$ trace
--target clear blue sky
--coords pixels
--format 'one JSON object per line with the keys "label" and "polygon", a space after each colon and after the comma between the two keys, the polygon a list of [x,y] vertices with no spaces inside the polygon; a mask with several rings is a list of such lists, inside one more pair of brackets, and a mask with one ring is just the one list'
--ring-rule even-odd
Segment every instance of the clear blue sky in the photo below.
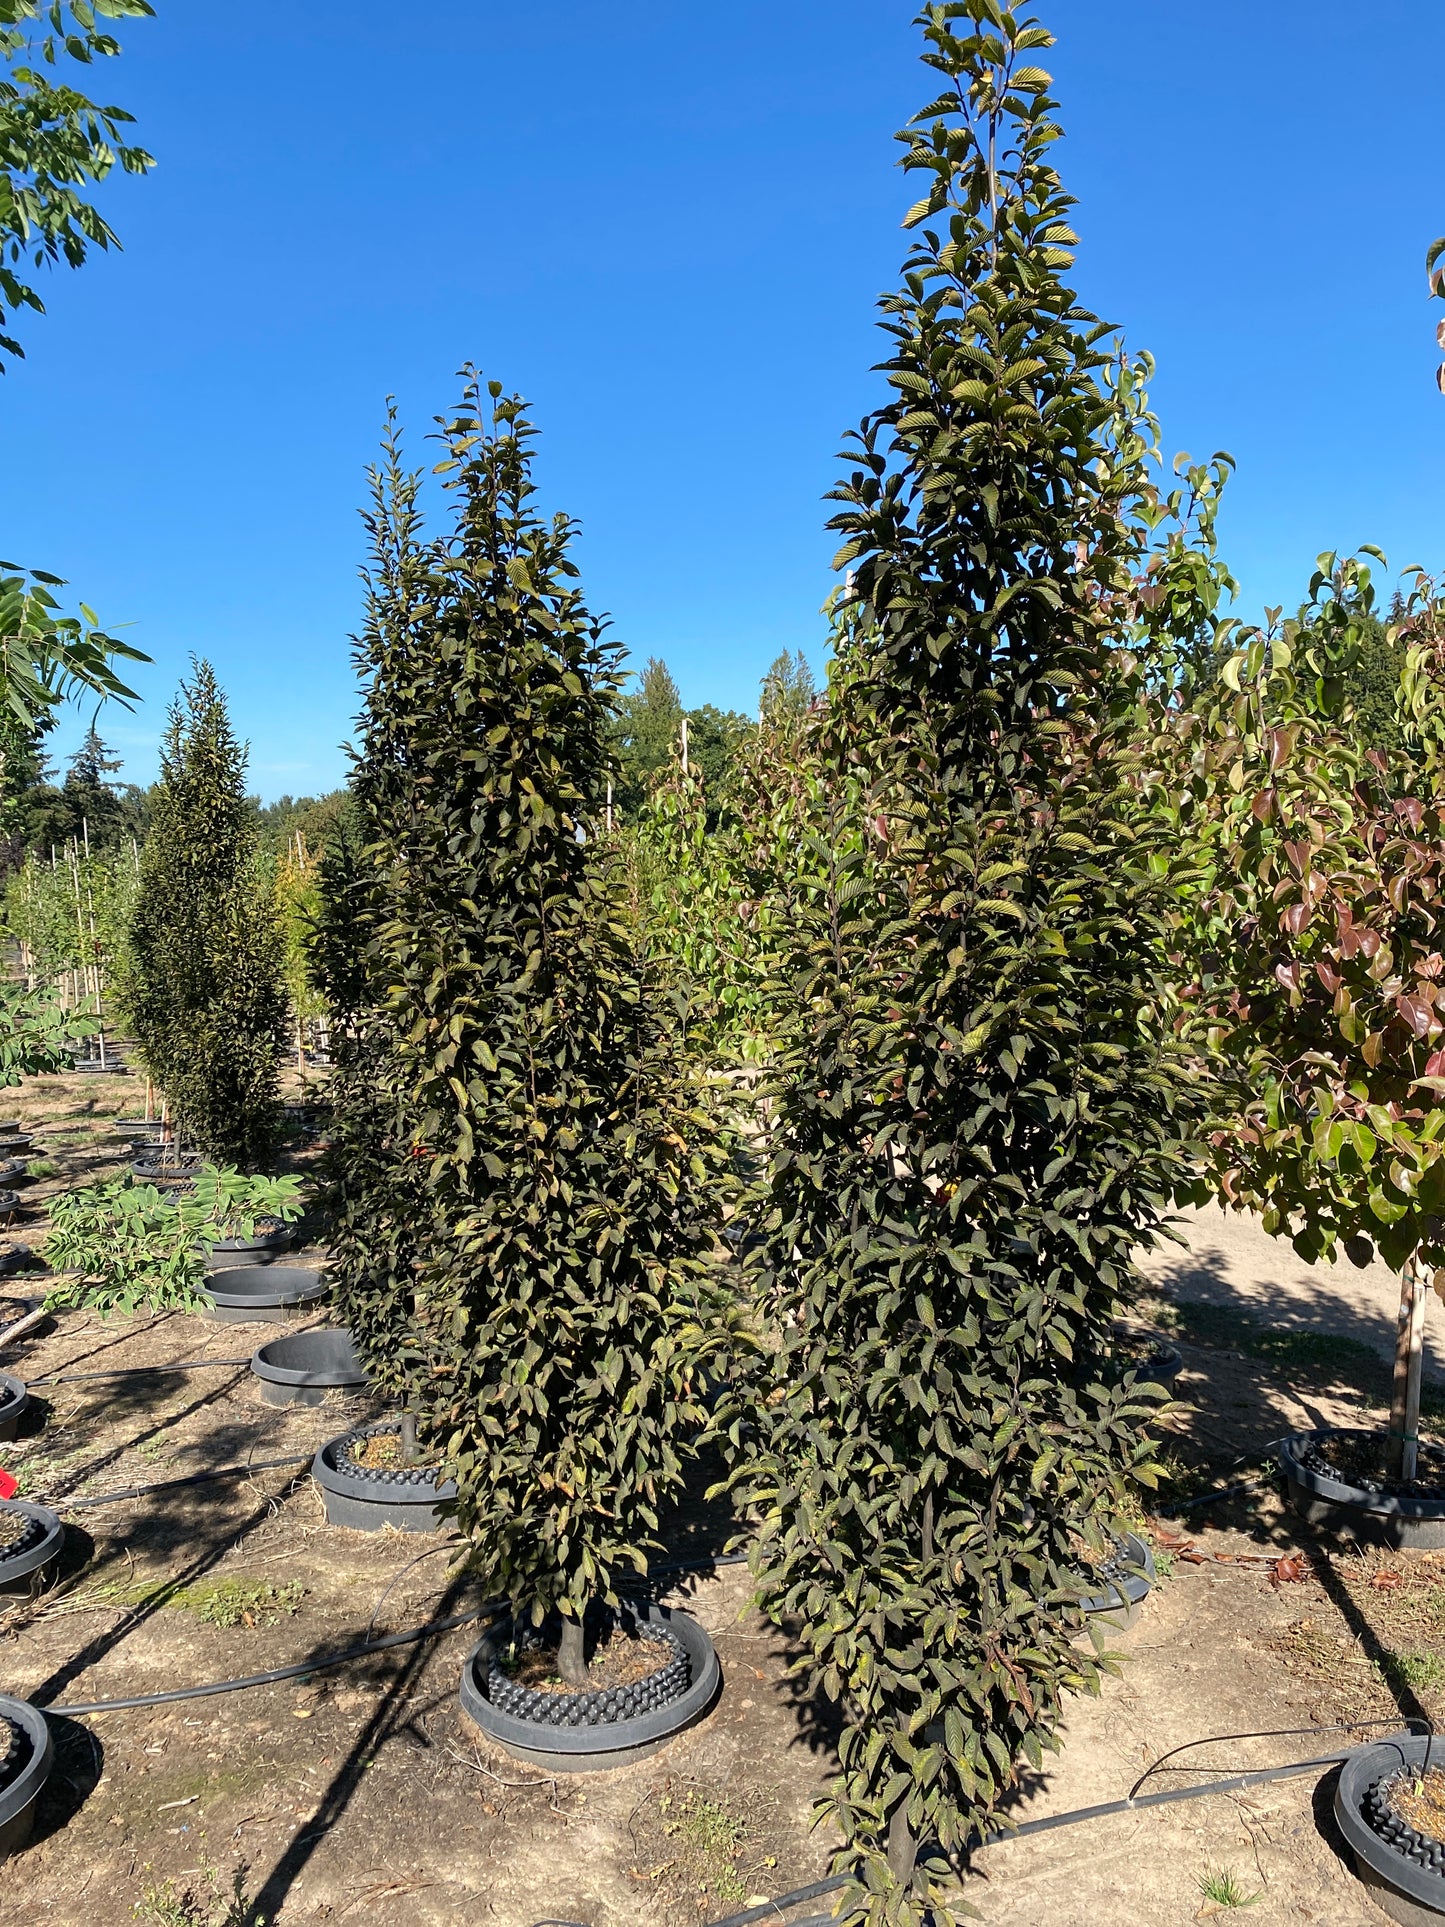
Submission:
{"label": "clear blue sky", "polygon": [[[144,708],[101,720],[136,780],[150,779],[164,706],[192,649],[214,660],[253,751],[253,784],[267,798],[336,784],[355,702],[347,639],[357,620],[363,483],[389,392],[396,393],[415,449],[466,357],[530,397],[540,426],[543,498],[581,519],[584,581],[637,659],[664,655],[689,701],[751,708],[761,672],[782,647],[819,652],[832,542],[823,529],[838,437],[870,403],[874,296],[896,277],[907,188],[890,134],[926,96],[909,6],[890,0],[738,0],[706,10],[661,0],[577,0],[569,7],[504,0],[254,0],[248,6],[157,0],[157,20],[127,26],[125,55],[97,74],[104,95],[133,109],[158,170],[104,196],[126,251],[48,280],[49,317],[27,324],[28,360],[0,380],[2,553],[58,571],[157,660],[139,675]],[[1426,0],[1295,0],[1172,7],[1136,0],[1050,0],[1065,179],[1079,199],[1083,294],[1160,363],[1155,397],[1174,447],[1229,449],[1240,462],[1222,532],[1249,611],[1298,599],[1316,551],[1378,541],[1395,562],[1445,563],[1445,402],[1434,389],[1436,305],[1425,300],[1424,249],[1445,227],[1445,9]]]}

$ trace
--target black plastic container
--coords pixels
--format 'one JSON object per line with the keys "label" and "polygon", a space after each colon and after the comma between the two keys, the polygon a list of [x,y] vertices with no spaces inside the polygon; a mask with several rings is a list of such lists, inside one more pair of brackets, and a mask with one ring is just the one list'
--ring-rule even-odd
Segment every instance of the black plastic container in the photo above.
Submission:
{"label": "black plastic container", "polygon": [[348,1432],[326,1442],[315,1455],[311,1472],[322,1492],[328,1523],[368,1532],[388,1527],[407,1532],[437,1531],[445,1522],[440,1506],[457,1495],[454,1481],[439,1477],[437,1467],[411,1466],[374,1470],[355,1466],[346,1458],[347,1445],[382,1433],[400,1434],[400,1422],[393,1420]]}
{"label": "black plastic container", "polygon": [[1445,1739],[1403,1733],[1354,1751],[1342,1767],[1335,1791],[1334,1815],[1362,1881],[1376,1905],[1402,1927],[1431,1927],[1445,1920],[1445,1852],[1438,1843],[1416,1834],[1402,1821],[1384,1817],[1389,1833],[1381,1831],[1382,1806],[1375,1791],[1394,1774],[1419,1772],[1428,1766],[1445,1768]]}
{"label": "black plastic container", "polygon": [[1151,1551],[1138,1535],[1129,1532],[1120,1539],[1116,1557],[1101,1575],[1104,1581],[1098,1592],[1081,1601],[1083,1611],[1104,1630],[1123,1631],[1130,1629],[1138,1620],[1144,1600],[1155,1582],[1156,1572]]}
{"label": "black plastic container", "polygon": [[278,1225],[273,1229],[258,1231],[249,1238],[236,1237],[214,1241],[203,1247],[205,1265],[211,1271],[257,1265],[268,1265],[294,1244],[296,1235],[292,1226]]}
{"label": "black plastic container", "polygon": [[[553,1773],[594,1771],[627,1765],[646,1758],[704,1716],[716,1699],[722,1679],[715,1649],[705,1629],[691,1615],[656,1604],[634,1604],[624,1609],[638,1624],[667,1629],[687,1660],[686,1682],[676,1695],[641,1713],[568,1723],[570,1695],[546,1695],[547,1719],[521,1718],[493,1703],[489,1690],[495,1661],[512,1640],[512,1622],[504,1619],[482,1636],[464,1661],[459,1691],[462,1711],[486,1738],[514,1757]],[[604,1695],[578,1695],[577,1699],[602,1700]]]}
{"label": "black plastic container", "polygon": [[21,1850],[30,1840],[36,1803],[52,1768],[53,1748],[49,1727],[41,1711],[25,1701],[0,1695],[0,1861]]}
{"label": "black plastic container", "polygon": [[324,1272],[301,1267],[242,1265],[210,1272],[203,1296],[210,1300],[206,1315],[217,1323],[263,1322],[286,1323],[304,1314],[328,1296],[331,1282]]}
{"label": "black plastic container", "polygon": [[12,1549],[0,1551],[0,1593],[31,1592],[42,1582],[46,1570],[59,1556],[64,1546],[64,1526],[58,1515],[47,1508],[27,1501],[0,1499],[0,1516],[23,1515],[30,1523],[30,1530]]}
{"label": "black plastic container", "polygon": [[25,1383],[20,1379],[0,1372],[0,1441],[10,1441],[16,1437],[19,1425],[29,1405],[29,1395]]}
{"label": "black plastic container", "polygon": [[1445,1451],[1421,1444],[1420,1468],[1441,1487],[1439,1497],[1390,1490],[1389,1481],[1356,1481],[1322,1466],[1315,1459],[1315,1449],[1332,1438],[1379,1438],[1380,1433],[1362,1428],[1330,1427],[1299,1433],[1283,1441],[1277,1451],[1290,1508],[1315,1526],[1349,1536],[1402,1548],[1428,1549],[1445,1547]]}
{"label": "black plastic container", "polygon": [[330,1390],[360,1391],[366,1387],[366,1372],[355,1351],[351,1333],[344,1328],[325,1327],[271,1340],[256,1350],[250,1368],[259,1381],[263,1400],[272,1405],[300,1404],[312,1406],[321,1404]]}

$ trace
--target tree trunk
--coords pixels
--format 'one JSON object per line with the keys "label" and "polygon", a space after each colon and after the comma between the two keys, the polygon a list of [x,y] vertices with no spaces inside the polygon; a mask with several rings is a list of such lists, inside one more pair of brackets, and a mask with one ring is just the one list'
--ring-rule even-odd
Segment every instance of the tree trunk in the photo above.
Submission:
{"label": "tree trunk", "polygon": [[1391,1477],[1406,1480],[1415,1478],[1417,1470],[1424,1320],[1427,1294],[1424,1274],[1412,1256],[1402,1269],[1397,1338],[1386,1466]]}
{"label": "tree trunk", "polygon": [[584,1627],[582,1621],[564,1616],[558,1653],[558,1668],[564,1683],[575,1688],[585,1688],[588,1683],[588,1671],[584,1642]]}
{"label": "tree trunk", "polygon": [[403,1413],[400,1423],[400,1443],[403,1462],[407,1464],[415,1464],[417,1457],[416,1418],[412,1412]]}
{"label": "tree trunk", "polygon": [[911,1880],[917,1856],[917,1847],[907,1820],[907,1795],[894,1808],[889,1821],[887,1856],[889,1868],[895,1880],[902,1886]]}

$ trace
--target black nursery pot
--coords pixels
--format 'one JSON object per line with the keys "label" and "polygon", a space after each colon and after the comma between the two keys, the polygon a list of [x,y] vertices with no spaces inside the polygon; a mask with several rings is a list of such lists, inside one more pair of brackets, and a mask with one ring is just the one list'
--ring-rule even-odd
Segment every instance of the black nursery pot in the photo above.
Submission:
{"label": "black nursery pot", "polygon": [[1313,1525],[1351,1536],[1402,1548],[1445,1548],[1445,1451],[1423,1444],[1419,1448],[1419,1479],[1415,1490],[1404,1488],[1388,1480],[1350,1478],[1331,1467],[1319,1448],[1329,1440],[1379,1439],[1380,1433],[1364,1429],[1337,1427],[1302,1432],[1284,1440],[1277,1451],[1290,1508]]}
{"label": "black nursery pot", "polygon": [[364,1531],[376,1531],[389,1526],[402,1531],[436,1531],[444,1523],[442,1504],[456,1497],[456,1482],[439,1476],[436,1466],[403,1466],[374,1470],[353,1463],[347,1451],[353,1443],[384,1433],[400,1434],[400,1422],[392,1420],[348,1432],[323,1444],[313,1459],[312,1473],[322,1493],[328,1523]]}
{"label": "black nursery pot", "polygon": [[205,1267],[212,1271],[254,1265],[268,1265],[294,1242],[294,1230],[287,1225],[277,1225],[274,1229],[258,1232],[247,1238],[238,1237],[213,1241],[203,1247]]}
{"label": "black nursery pot", "polygon": [[29,1405],[29,1395],[25,1383],[18,1378],[0,1372],[0,1441],[10,1441],[16,1437],[19,1424]]}
{"label": "black nursery pot", "polygon": [[64,1541],[64,1526],[57,1514],[45,1507],[21,1500],[2,1500],[0,1504],[0,1517],[12,1519],[20,1515],[26,1522],[26,1529],[17,1541],[0,1550],[0,1593],[30,1592],[43,1577],[45,1570],[62,1552]]}
{"label": "black nursery pot", "polygon": [[349,1329],[325,1327],[271,1340],[254,1353],[250,1368],[260,1383],[262,1399],[272,1405],[298,1404],[311,1406],[320,1405],[330,1390],[360,1390],[366,1386],[366,1371],[357,1356]]}
{"label": "black nursery pot", "polygon": [[1155,1582],[1156,1573],[1151,1550],[1137,1534],[1129,1533],[1120,1538],[1117,1556],[1096,1574],[1104,1582],[1099,1591],[1081,1601],[1082,1610],[1107,1630],[1126,1631],[1137,1622],[1145,1598]]}
{"label": "black nursery pot", "polygon": [[330,1294],[330,1281],[324,1272],[301,1267],[243,1265],[211,1271],[203,1296],[210,1301],[206,1315],[215,1322],[228,1323],[262,1322],[285,1323],[304,1314]]}
{"label": "black nursery pot", "polygon": [[464,1663],[460,1685],[461,1710],[483,1735],[515,1758],[553,1772],[585,1772],[628,1765],[648,1757],[703,1716],[716,1700],[721,1676],[715,1648],[705,1629],[689,1615],[654,1603],[624,1606],[624,1615],[642,1634],[673,1646],[673,1659],[652,1679],[600,1692],[568,1694],[534,1692],[506,1679],[498,1662],[512,1640],[512,1621],[499,1622],[477,1642]]}
{"label": "black nursery pot", "polygon": [[204,1162],[198,1153],[181,1153],[164,1161],[156,1156],[145,1155],[134,1160],[130,1167],[132,1174],[140,1181],[160,1187],[191,1185]]}
{"label": "black nursery pot", "polygon": [[1359,1877],[1383,1912],[1404,1927],[1425,1927],[1445,1921],[1445,1844],[1420,1834],[1391,1810],[1384,1794],[1391,1779],[1410,1778],[1428,1766],[1445,1768],[1445,1740],[1404,1733],[1354,1751],[1344,1764],[1337,1783],[1334,1802],[1335,1819],[1353,1857]]}
{"label": "black nursery pot", "polygon": [[28,1702],[0,1695],[0,1860],[22,1850],[31,1837],[36,1803],[51,1770],[53,1750],[49,1727],[42,1713]]}

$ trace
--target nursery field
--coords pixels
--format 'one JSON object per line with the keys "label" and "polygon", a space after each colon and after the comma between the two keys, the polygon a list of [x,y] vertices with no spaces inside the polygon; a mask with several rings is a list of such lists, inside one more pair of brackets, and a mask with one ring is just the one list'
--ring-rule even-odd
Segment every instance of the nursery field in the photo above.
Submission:
{"label": "nursery field", "polygon": [[[746,1570],[726,1563],[658,1583],[657,1596],[694,1612],[718,1643],[724,1688],[711,1716],[647,1762],[603,1774],[550,1777],[483,1749],[461,1719],[455,1689],[470,1625],[305,1677],[161,1707],[55,1719],[57,1763],[39,1812],[35,1846],[5,1869],[0,1921],[208,1923],[544,1921],[611,1927],[711,1922],[822,1877],[832,1841],[809,1828],[810,1804],[836,1767],[831,1709],[800,1699],[785,1677],[793,1648],[751,1611]],[[380,1408],[333,1393],[319,1409],[263,1406],[243,1359],[276,1328],[221,1325],[182,1314],[111,1319],[65,1312],[7,1350],[4,1367],[27,1378],[214,1359],[190,1374],[51,1384],[4,1457],[27,1493],[57,1501],[69,1524],[65,1565],[42,1598],[11,1605],[0,1620],[8,1689],[44,1705],[86,1705],[302,1663],[482,1605],[477,1584],[447,1558],[447,1534],[356,1533],[328,1526],[305,1462],[88,1507],[84,1500],[207,1470],[300,1455]],[[1331,1554],[1292,1523],[1269,1488],[1150,1527],[1162,1577],[1119,1646],[1130,1662],[1099,1698],[1070,1705],[1062,1756],[1033,1777],[1015,1811],[1022,1820],[1121,1798],[1149,1764],[1189,1740],[1275,1728],[1302,1734],[1220,1741],[1150,1785],[1188,1784],[1329,1751],[1350,1722],[1445,1716],[1445,1554]],[[1153,1255],[1146,1316],[1182,1353],[1181,1409],[1166,1445],[1176,1500],[1251,1471],[1280,1432],[1381,1411],[1388,1394],[1388,1279],[1329,1316],[1309,1303],[1310,1268],[1261,1265],[1249,1240],[1201,1216],[1189,1251]],[[1364,1924],[1375,1916],[1331,1845],[1325,1781],[1318,1774],[998,1845],[977,1857],[969,1895],[986,1920],[1003,1924],[1185,1921],[1232,1909],[1210,1894],[1250,1898],[1253,1920]],[[60,1182],[109,1171],[117,1079],[36,1078],[12,1097],[14,1111],[43,1129]],[[715,1468],[703,1462],[665,1532],[670,1558],[689,1562],[723,1549],[735,1523],[701,1496]],[[22,1276],[3,1286],[5,1324],[40,1284]],[[43,1236],[42,1197],[22,1230]]]}

